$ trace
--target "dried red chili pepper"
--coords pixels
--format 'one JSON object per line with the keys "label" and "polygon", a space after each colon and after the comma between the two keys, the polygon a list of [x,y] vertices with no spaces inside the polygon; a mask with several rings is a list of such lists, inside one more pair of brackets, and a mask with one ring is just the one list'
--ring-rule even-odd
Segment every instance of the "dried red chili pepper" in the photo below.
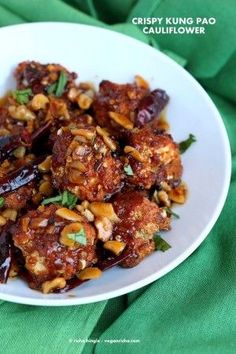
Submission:
{"label": "dried red chili pepper", "polygon": [[46,135],[50,133],[50,129],[52,125],[52,121],[48,121],[47,123],[42,126],[32,134],[32,145],[33,145],[37,144],[39,140],[43,138]]}
{"label": "dried red chili pepper", "polygon": [[40,174],[40,172],[38,169],[38,164],[44,160],[46,156],[42,156],[37,159],[30,164],[29,164],[18,169],[13,171],[6,176],[0,179],[0,195],[4,195],[6,193],[11,192],[21,187],[38,178]]}
{"label": "dried red chili pepper", "polygon": [[137,109],[136,124],[139,128],[140,127],[150,122],[160,114],[167,104],[169,100],[169,97],[165,91],[160,89],[156,89],[142,99],[139,104]]}
{"label": "dried red chili pepper", "polygon": [[32,142],[29,133],[25,130],[20,134],[22,135],[8,136],[4,136],[0,137],[0,163],[4,161],[5,159],[10,157],[12,152],[18,147],[21,146],[30,147]]}
{"label": "dried red chili pepper", "polygon": [[36,145],[45,135],[50,133],[51,123],[52,125],[51,121],[48,121],[45,125],[41,126],[38,130],[36,130],[31,137],[27,130],[23,130],[23,132],[19,135],[8,136],[4,136],[0,137],[0,163],[1,163],[6,159],[10,157],[11,157],[13,151],[20,146],[24,146],[28,148],[32,148],[31,147]]}

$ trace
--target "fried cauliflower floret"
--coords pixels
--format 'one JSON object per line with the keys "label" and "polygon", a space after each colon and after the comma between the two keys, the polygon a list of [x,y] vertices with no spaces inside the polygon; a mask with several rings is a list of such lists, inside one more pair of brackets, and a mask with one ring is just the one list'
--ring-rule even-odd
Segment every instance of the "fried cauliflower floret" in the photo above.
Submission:
{"label": "fried cauliflower floret", "polygon": [[178,146],[173,140],[171,136],[165,133],[159,132],[153,132],[148,126],[140,129],[134,128],[128,135],[127,140],[127,144],[124,148],[125,157],[126,161],[126,165],[131,167],[132,171],[127,177],[129,183],[135,186],[138,186],[149,190],[153,185],[160,185],[161,182],[165,181],[171,184],[178,184],[182,174],[182,168]]}
{"label": "fried cauliflower floret", "polygon": [[30,201],[33,195],[34,191],[34,183],[30,183],[26,186],[23,186],[19,188],[15,191],[9,193],[4,196],[4,207],[16,210],[20,210],[26,207],[28,202]]}
{"label": "fried cauliflower floret", "polygon": [[[21,250],[25,261],[25,267],[31,276],[30,287],[40,289],[42,284],[46,281],[53,279],[57,277],[61,277],[67,280],[71,278],[78,272],[86,267],[90,266],[96,262],[95,246],[96,240],[96,235],[94,227],[90,224],[77,212],[73,214],[74,221],[72,221],[71,211],[60,206],[56,205],[45,206],[40,206],[36,211],[30,211],[19,219],[15,233],[13,237],[14,245]],[[74,242],[73,234],[76,238],[76,234],[81,236]],[[69,236],[72,235],[72,240]]]}
{"label": "fried cauliflower floret", "polygon": [[49,86],[57,82],[59,78],[61,72],[64,72],[67,76],[66,90],[70,88],[77,76],[74,72],[70,73],[66,68],[58,64],[43,64],[33,61],[25,61],[20,63],[19,63],[15,71],[15,76],[17,83],[17,89],[23,90],[21,89],[31,88],[34,94],[43,93],[47,92]]}
{"label": "fried cauliflower floret", "polygon": [[67,189],[73,193],[81,200],[96,201],[100,201],[118,191],[122,186],[122,181],[123,175],[122,164],[118,158],[111,156],[116,148],[115,142],[99,127],[80,125],[73,125],[64,129],[58,131],[58,135],[54,145],[52,159],[52,169],[54,184],[55,187],[61,190]]}
{"label": "fried cauliflower floret", "polygon": [[116,240],[125,242],[128,249],[128,253],[132,255],[125,260],[120,264],[124,267],[133,267],[142,261],[144,257],[145,257],[154,251],[154,247],[153,234],[161,230],[167,230],[169,227],[170,219],[167,217],[166,212],[161,209],[154,203],[148,200],[142,192],[136,191],[127,191],[116,196],[114,200],[113,205],[116,214],[121,221],[115,224],[113,232],[113,238]]}
{"label": "fried cauliflower floret", "polygon": [[[15,110],[15,108],[20,106],[10,94],[5,96],[0,105],[0,137],[2,146],[10,142],[12,136],[16,136],[16,135],[21,137],[22,142],[27,142],[29,138],[27,129],[29,125],[32,125],[33,121],[27,122],[27,119],[22,119],[24,120],[14,118],[15,115],[11,109]],[[25,116],[24,111],[19,114],[24,114],[24,118],[27,117],[27,113]],[[4,141],[5,138],[5,143]]]}
{"label": "fried cauliflower floret", "polygon": [[[8,141],[14,140],[14,136],[18,136],[24,146],[30,145],[33,134],[35,132],[43,126],[51,122],[51,131],[53,126],[59,127],[68,124],[73,118],[72,116],[71,105],[68,100],[57,97],[53,95],[47,96],[47,93],[39,94],[29,94],[27,97],[28,102],[23,104],[18,101],[13,92],[4,97],[4,99],[0,108],[0,135],[1,139],[10,140]],[[77,115],[76,119],[80,112],[79,108],[73,110],[73,116]],[[44,132],[49,134],[49,130]]]}
{"label": "fried cauliflower floret", "polygon": [[97,121],[102,127],[104,126],[110,128],[114,135],[120,135],[124,129],[132,129],[132,127],[141,127],[147,124],[157,126],[160,114],[167,104],[169,100],[169,97],[164,90],[157,89],[150,91],[147,84],[145,85],[138,85],[138,82],[131,84],[118,84],[105,80],[100,83],[100,84],[98,93],[93,104],[93,110]]}
{"label": "fried cauliflower floret", "polygon": [[99,91],[97,95],[93,104],[93,108],[95,115],[95,117],[99,125],[103,127],[108,127],[114,130],[118,130],[124,128],[109,116],[109,112],[114,112],[119,114],[125,117],[133,123],[134,125],[135,113],[140,101],[149,91],[145,88],[139,87],[135,84],[117,84],[110,81],[105,80],[100,83],[99,87]]}
{"label": "fried cauliflower floret", "polygon": [[[80,94],[88,100],[93,100],[86,94],[94,95],[93,89],[85,90],[81,88],[82,82],[78,87],[75,82],[77,75],[68,71],[65,67],[57,64],[42,64],[32,61],[27,61],[19,64],[15,71],[15,76],[17,84],[17,90],[10,91],[0,102],[0,136],[8,136],[15,135],[20,136],[23,143],[27,146],[27,140],[30,144],[30,137],[43,126],[50,125],[50,133],[54,133],[60,126],[64,126],[75,120],[85,120],[85,118],[79,119],[85,110],[80,107],[81,99]],[[74,101],[71,97],[74,93],[79,100]],[[44,131],[49,134],[49,128]],[[84,99],[83,104],[87,103]],[[86,120],[92,120],[92,117]]]}

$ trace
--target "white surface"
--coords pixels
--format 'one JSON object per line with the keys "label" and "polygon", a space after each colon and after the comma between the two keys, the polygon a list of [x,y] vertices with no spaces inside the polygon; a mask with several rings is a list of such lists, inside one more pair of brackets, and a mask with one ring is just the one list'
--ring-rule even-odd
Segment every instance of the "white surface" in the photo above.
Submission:
{"label": "white surface", "polygon": [[123,35],[99,28],[82,25],[58,23],[36,23],[6,27],[0,30],[1,53],[0,60],[0,92],[1,96],[7,89],[14,87],[12,72],[19,62],[25,60],[36,60],[43,63],[52,62],[59,63],[71,70],[79,73],[79,80],[93,81],[99,83],[103,78],[122,83],[132,81],[135,74],[139,74],[149,81],[152,88],[161,88],[166,90],[171,98],[168,110],[168,120],[171,126],[171,132],[177,142],[186,138],[192,132],[197,138],[197,142],[183,156],[184,173],[183,180],[187,183],[189,190],[189,196],[186,205],[174,209],[182,218],[173,221],[171,231],[165,234],[165,238],[173,247],[166,253],[157,252],[147,258],[138,266],[132,269],[115,268],[105,272],[100,279],[88,282],[74,290],[62,295],[55,294],[45,295],[29,289],[27,285],[19,279],[8,281],[7,285],[0,285],[0,299],[28,304],[56,306],[82,304],[108,299],[132,291],[150,283],[172,270],[192,253],[201,243],[210,231],[219,216],[226,198],[230,180],[231,166],[230,150],[227,135],[221,118],[214,105],[206,93],[196,81],[182,68],[168,57],[154,49],[138,41]]}

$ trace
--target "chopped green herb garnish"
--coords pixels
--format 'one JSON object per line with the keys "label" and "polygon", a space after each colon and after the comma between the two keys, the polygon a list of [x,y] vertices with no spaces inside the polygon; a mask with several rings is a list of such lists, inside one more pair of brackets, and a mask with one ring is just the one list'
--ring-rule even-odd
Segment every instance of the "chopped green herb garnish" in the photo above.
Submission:
{"label": "chopped green herb garnish", "polygon": [[63,191],[61,203],[63,205],[67,205],[68,201],[68,194],[66,190],[64,193]]}
{"label": "chopped green herb garnish", "polygon": [[171,209],[167,207],[163,208],[166,210],[167,214],[169,214],[169,215],[174,217],[178,219],[180,219],[180,216],[171,210]]}
{"label": "chopped green herb garnish", "polygon": [[47,92],[49,94],[51,94],[55,92],[57,86],[57,82],[54,83],[49,86],[48,85]]}
{"label": "chopped green herb garnish", "polygon": [[63,205],[61,206],[66,206],[72,209],[74,208],[77,202],[78,198],[72,193],[68,191],[63,191],[60,195],[53,197],[45,199],[42,202],[43,205],[46,205],[52,203],[57,203]]}
{"label": "chopped green herb garnish", "polygon": [[0,208],[2,208],[4,206],[5,200],[3,197],[0,197]]}
{"label": "chopped green herb garnish", "polygon": [[29,96],[32,95],[32,91],[29,87],[28,89],[20,90],[16,90],[12,92],[13,97],[14,97],[19,104],[27,104],[29,101]]}
{"label": "chopped green herb garnish", "polygon": [[171,245],[166,242],[160,235],[156,234],[155,234],[153,239],[155,244],[155,250],[159,250],[163,252],[164,252],[171,248]]}
{"label": "chopped green herb garnish", "polygon": [[67,74],[63,71],[61,71],[60,74],[59,79],[48,87],[47,89],[47,93],[50,94],[55,94],[55,96],[60,97],[61,97],[63,93],[68,80],[68,78]]}
{"label": "chopped green herb garnish", "polygon": [[133,176],[134,174],[132,169],[130,165],[128,165],[124,167],[124,169],[125,173],[129,176]]}
{"label": "chopped green herb garnish", "polygon": [[62,199],[61,195],[59,195],[57,196],[45,199],[42,201],[42,204],[45,205],[52,203],[58,203],[56,202],[60,203]]}
{"label": "chopped green herb garnish", "polygon": [[70,239],[74,241],[83,245],[86,245],[87,243],[86,235],[85,232],[83,228],[81,228],[78,232],[70,233],[67,235],[69,239]]}
{"label": "chopped green herb garnish", "polygon": [[66,203],[72,210],[76,204],[78,199],[74,194],[67,191],[63,192],[66,193],[67,193],[67,198],[66,196],[67,200]]}
{"label": "chopped green herb garnish", "polygon": [[193,143],[197,141],[195,136],[193,134],[189,134],[189,137],[185,140],[179,143],[179,149],[181,154],[183,154],[192,144]]}
{"label": "chopped green herb garnish", "polygon": [[66,73],[62,71],[61,71],[58,82],[55,94],[58,97],[60,97],[62,94],[64,90],[66,84],[68,80],[68,77]]}

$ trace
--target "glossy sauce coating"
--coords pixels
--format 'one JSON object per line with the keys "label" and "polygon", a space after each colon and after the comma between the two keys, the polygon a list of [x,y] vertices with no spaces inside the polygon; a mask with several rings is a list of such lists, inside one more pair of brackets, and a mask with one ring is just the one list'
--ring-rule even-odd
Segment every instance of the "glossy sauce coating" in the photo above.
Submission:
{"label": "glossy sauce coating", "polygon": [[124,129],[110,118],[109,112],[116,112],[126,117],[132,122],[134,127],[141,127],[148,124],[156,124],[155,121],[158,121],[159,116],[169,101],[169,97],[164,90],[157,89],[152,91],[147,87],[138,86],[136,83],[132,84],[117,84],[107,80],[103,80],[99,86],[99,91],[93,104],[93,108],[95,115],[95,117],[99,125],[110,128],[114,135],[119,136],[124,132]]}
{"label": "glossy sauce coating", "polygon": [[105,80],[100,83],[99,87],[99,91],[94,102],[93,107],[96,119],[99,125],[111,128],[114,134],[119,133],[120,129],[122,132],[122,127],[115,122],[109,117],[108,112],[112,111],[123,115],[129,119],[134,123],[135,117],[135,113],[139,104],[141,99],[150,91],[139,87],[135,84],[117,84],[107,80]]}
{"label": "glossy sauce coating", "polygon": [[[91,126],[82,126],[78,125],[70,129],[59,132],[53,148],[52,165],[52,170],[55,187],[61,189],[68,189],[76,195],[82,200],[97,201],[102,200],[120,190],[122,186],[123,173],[122,164],[119,159],[112,156],[112,151],[109,146],[105,143],[100,135],[96,132],[96,128]],[[77,130],[85,130],[88,134],[89,138],[79,134],[75,135],[71,133]]]}
{"label": "glossy sauce coating", "polygon": [[39,288],[44,281],[52,279],[59,276],[68,279],[72,278],[77,272],[83,268],[83,261],[89,266],[96,262],[96,255],[95,250],[96,236],[95,229],[84,219],[82,224],[86,237],[86,245],[80,245],[79,243],[77,248],[70,248],[60,243],[60,238],[61,232],[65,226],[72,222],[56,215],[56,211],[62,207],[55,205],[49,205],[51,206],[41,207],[34,211],[30,211],[25,215],[19,219],[16,232],[13,237],[14,243],[22,252],[25,259],[25,266],[32,278],[32,283],[29,285],[34,288]]}
{"label": "glossy sauce coating", "polygon": [[121,240],[127,244],[131,256],[122,262],[121,265],[125,267],[132,267],[141,262],[143,258],[154,251],[154,247],[153,236],[155,232],[159,232],[161,230],[166,230],[169,228],[170,220],[164,212],[154,203],[148,200],[144,193],[130,190],[116,196],[114,200],[113,205],[115,211],[121,222],[115,224],[113,235],[114,239]]}
{"label": "glossy sauce coating", "polygon": [[175,143],[170,135],[159,131],[154,131],[149,127],[144,127],[140,129],[135,128],[127,134],[127,144],[135,149],[142,157],[143,161],[138,160],[133,153],[126,153],[125,155],[133,171],[133,175],[127,177],[129,183],[133,185],[149,189],[154,185],[160,185],[161,182],[165,181],[169,183],[179,182],[182,174],[182,167],[178,145]]}
{"label": "glossy sauce coating", "polygon": [[66,73],[68,77],[68,88],[72,82],[78,77],[74,72],[70,73],[66,68],[61,65],[57,64],[41,64],[35,61],[25,61],[20,63],[19,63],[15,71],[15,76],[17,84],[17,89],[31,88],[34,94],[40,93],[45,91],[49,85],[53,84],[59,77],[60,72],[62,71]]}
{"label": "glossy sauce coating", "polygon": [[[137,75],[134,83],[120,84],[105,80],[101,82],[97,93],[90,83],[75,83],[77,75],[58,64],[43,64],[33,61],[26,61],[19,64],[14,72],[18,89],[30,92],[26,101],[22,104],[18,101],[15,93],[8,93],[0,102],[0,194],[5,199],[0,211],[2,230],[0,240],[2,252],[0,258],[2,281],[6,281],[8,276],[13,254],[21,253],[20,257],[12,259],[20,266],[22,274],[32,288],[45,291],[41,284],[60,277],[66,285],[52,291],[63,292],[81,283],[77,276],[84,267],[94,266],[104,270],[116,264],[120,264],[124,267],[133,267],[154,251],[153,235],[161,230],[168,230],[170,226],[170,219],[164,207],[169,207],[174,199],[179,200],[175,187],[181,185],[182,167],[178,145],[169,134],[164,132],[166,125],[161,122],[161,116],[169,100],[167,93],[161,89],[151,90],[146,81]],[[73,211],[80,215],[87,240],[86,245],[81,244],[74,248],[62,237],[62,230],[70,226],[72,222],[56,214],[62,206],[55,204],[37,207],[43,199],[62,195],[71,191],[78,198],[77,205]],[[93,214],[90,202],[109,202],[114,209],[113,217],[109,214],[101,216],[101,212],[108,209],[103,205],[98,206],[98,215]],[[17,218],[13,234],[13,243],[5,225],[8,221],[7,215]],[[114,248],[106,249],[104,242],[114,241],[126,244],[120,253],[116,253]],[[39,169],[38,164],[48,156],[52,160],[46,172]],[[61,77],[67,77],[59,93],[57,89]],[[24,148],[22,157],[18,158],[15,151],[19,148]]]}

